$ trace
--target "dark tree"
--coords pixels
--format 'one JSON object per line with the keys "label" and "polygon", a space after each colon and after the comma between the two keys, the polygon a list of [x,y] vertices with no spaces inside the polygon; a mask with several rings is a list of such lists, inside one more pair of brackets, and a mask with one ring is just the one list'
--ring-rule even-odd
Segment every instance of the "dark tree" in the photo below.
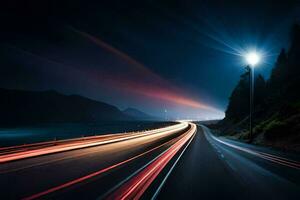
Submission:
{"label": "dark tree", "polygon": [[254,90],[254,97],[255,109],[258,106],[263,105],[264,107],[266,95],[266,82],[264,78],[261,74],[260,74],[256,76]]}
{"label": "dark tree", "polygon": [[273,92],[274,92],[283,86],[288,77],[287,58],[286,52],[285,49],[282,49],[278,57],[275,65],[272,71],[269,82],[268,81],[269,87],[269,89]]}
{"label": "dark tree", "polygon": [[300,26],[299,24],[295,24],[292,29],[291,36],[291,42],[290,47],[288,53],[289,66],[291,70],[289,74],[290,75],[293,77],[298,76],[299,76],[300,72],[300,65],[299,67],[300,61]]}
{"label": "dark tree", "polygon": [[247,116],[249,113],[249,72],[245,72],[247,73],[242,74],[240,80],[238,84],[233,91],[229,99],[229,103],[225,115],[226,113],[226,119],[230,120],[234,122],[238,120],[240,120]]}
{"label": "dark tree", "polygon": [[274,106],[280,107],[284,103],[297,101],[300,99],[300,95],[298,91],[300,86],[300,26],[295,24],[292,30],[291,41],[291,46],[287,54],[283,48],[279,55],[271,74],[270,80],[268,82],[268,101],[273,110]]}
{"label": "dark tree", "polygon": [[[232,121],[237,121],[241,120],[249,115],[250,88],[249,87],[249,72],[245,72],[241,77],[239,82],[238,84],[233,91],[229,99],[229,104],[226,111],[226,118]],[[266,83],[265,80],[262,75],[258,74],[255,78],[254,87],[254,112],[258,111],[262,111],[265,106],[266,87]]]}
{"label": "dark tree", "polygon": [[299,102],[300,98],[300,94],[299,90],[300,86],[300,24],[295,24],[292,30],[291,43],[290,48],[288,52],[288,81],[286,84],[286,93],[285,95],[287,99],[285,100],[292,102]]}

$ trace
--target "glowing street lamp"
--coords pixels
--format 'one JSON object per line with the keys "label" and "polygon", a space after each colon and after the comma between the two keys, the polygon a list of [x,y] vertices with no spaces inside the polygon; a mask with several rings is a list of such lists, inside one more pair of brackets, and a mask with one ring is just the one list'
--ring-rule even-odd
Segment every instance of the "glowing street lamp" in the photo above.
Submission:
{"label": "glowing street lamp", "polygon": [[254,84],[254,69],[257,65],[259,62],[261,57],[260,56],[257,52],[250,52],[245,55],[245,58],[248,64],[247,69],[249,73],[250,97],[250,101],[249,108],[250,106],[249,124],[249,139],[250,143],[252,141],[253,131],[253,119],[252,121],[253,115],[253,111],[254,109],[253,104]]}
{"label": "glowing street lamp", "polygon": [[249,52],[251,53],[246,54],[245,59],[246,57],[246,60],[250,66],[251,67],[255,67],[258,62],[259,64],[260,59],[260,55],[258,53],[254,52]]}

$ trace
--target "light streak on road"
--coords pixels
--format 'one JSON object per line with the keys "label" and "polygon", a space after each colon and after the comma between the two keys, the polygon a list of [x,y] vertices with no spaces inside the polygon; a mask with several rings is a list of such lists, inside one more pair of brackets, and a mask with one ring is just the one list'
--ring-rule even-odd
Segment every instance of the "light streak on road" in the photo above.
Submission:
{"label": "light streak on road", "polygon": [[168,178],[179,161],[186,150],[194,138],[195,136],[195,134],[194,134],[182,151],[175,161],[170,169],[162,181],[154,194],[151,199],[151,200],[155,200],[157,197],[163,186],[166,182]]}
{"label": "light streak on road", "polygon": [[183,130],[188,127],[188,123],[183,123],[163,128],[147,131],[134,133],[118,134],[111,134],[108,136],[94,137],[75,140],[67,140],[59,144],[55,144],[54,146],[41,148],[30,150],[25,149],[24,151],[16,152],[5,154],[0,156],[0,163],[3,163],[17,160],[22,159],[38,156],[49,154],[78,149],[108,144],[112,143],[119,142],[131,139],[148,136],[158,137]]}
{"label": "light streak on road", "polygon": [[196,132],[196,126],[195,124],[191,124],[191,128],[185,135],[185,136],[178,141],[167,151],[142,171],[119,188],[112,194],[107,198],[110,199],[119,199],[123,200],[128,199],[139,199],[159,174],[169,162],[182,147],[193,137]]}
{"label": "light streak on road", "polygon": [[152,152],[168,144],[173,142],[176,138],[173,139],[162,144],[147,151],[135,156],[121,162],[115,164],[108,167],[95,172],[79,178],[57,186],[41,192],[25,198],[22,199],[24,200],[29,200],[36,199],[49,194],[63,189],[79,183],[104,173],[115,168],[123,165],[129,162],[139,158]]}
{"label": "light streak on road", "polygon": [[[196,125],[192,125],[190,129],[186,132],[185,131],[184,136],[181,135],[170,140],[162,144],[142,153],[112,165],[87,175],[62,184],[46,190],[32,195],[28,197],[22,198],[25,200],[29,200],[36,199],[57,191],[85,181],[91,178],[98,176],[115,168],[123,165],[137,159],[146,155],[156,150],[157,150],[166,145],[170,145],[172,146],[168,148],[174,153],[172,155],[178,151],[181,147],[183,145],[184,145],[187,139],[190,139],[190,135],[195,133],[196,129]],[[141,142],[144,140],[148,140],[150,136],[151,137],[155,137],[153,135],[148,135],[141,138],[140,139],[139,137],[137,142]],[[177,130],[176,132],[168,130],[169,131],[164,132],[164,133],[173,134],[180,131],[182,129],[176,129]],[[159,138],[162,138],[163,134],[160,132],[155,135],[156,138],[160,134]],[[183,123],[185,128],[185,125],[189,125],[185,123]],[[180,138],[178,141],[178,137]],[[122,144],[125,145],[127,144]],[[165,151],[168,152],[170,151]]]}
{"label": "light streak on road", "polygon": [[[296,169],[300,170],[300,162],[285,158],[277,156],[271,154],[253,150],[230,143],[220,139],[210,134],[210,137],[216,141],[225,145],[231,147],[240,151],[245,152],[250,154],[261,158],[275,163],[278,164],[290,167]],[[207,131],[207,128],[202,126],[205,131]]]}

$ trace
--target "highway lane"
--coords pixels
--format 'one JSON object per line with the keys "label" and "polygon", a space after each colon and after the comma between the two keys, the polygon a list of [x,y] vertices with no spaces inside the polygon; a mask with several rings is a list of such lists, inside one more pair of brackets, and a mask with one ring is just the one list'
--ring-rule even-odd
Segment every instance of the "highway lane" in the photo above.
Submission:
{"label": "highway lane", "polygon": [[78,149],[113,143],[141,137],[152,135],[154,134],[181,130],[187,127],[187,123],[179,123],[179,124],[162,128],[147,131],[124,133],[114,134],[110,134],[98,136],[93,136],[81,138],[70,139],[57,141],[43,142],[34,144],[24,145],[9,147],[0,148],[0,163],[3,163],[27,158],[49,154]]}
{"label": "highway lane", "polygon": [[[82,190],[85,197],[90,195],[91,199],[98,196],[111,188],[109,186],[113,187],[116,182],[140,167],[143,166],[155,157],[172,146],[183,137],[188,128],[186,122],[179,130],[177,126],[170,129],[163,129],[163,131],[147,133],[140,137],[135,137],[124,140],[120,140],[102,145],[92,146],[85,148],[76,148],[70,151],[63,151],[53,154],[49,154],[5,163],[0,165],[0,182],[1,190],[0,199],[18,199],[26,197],[41,197],[46,198],[50,197],[61,198],[65,195],[69,195],[68,191],[72,191],[71,196],[73,191],[80,191],[80,189],[72,190],[69,188],[85,185],[92,180],[104,177],[105,180],[99,180],[104,185],[101,189],[93,190]],[[47,192],[39,196],[39,193]],[[54,187],[58,190],[53,190]]]}
{"label": "highway lane", "polygon": [[[151,157],[147,156],[147,161],[143,159],[136,162],[132,162],[116,171],[112,171],[109,176],[98,178],[81,186],[74,187],[60,194],[50,196],[55,199],[129,199],[141,197],[148,199],[152,197],[159,186],[155,182],[157,176],[164,175],[162,172],[166,168],[166,165],[172,164],[172,159],[178,158],[178,153],[182,153],[187,148],[196,132],[195,130],[196,126],[176,139],[172,145],[170,145],[159,153]],[[156,190],[149,192],[145,196],[144,192],[147,192],[152,185]]]}
{"label": "highway lane", "polygon": [[138,199],[144,196],[145,191],[149,189],[149,187],[156,179],[156,178],[160,176],[165,168],[179,151],[186,145],[186,149],[190,143],[193,139],[195,135],[196,131],[196,125],[191,124],[191,129],[179,140],[173,145],[163,154],[134,176],[123,184],[123,185],[115,190],[107,199]]}
{"label": "highway lane", "polygon": [[236,141],[228,139],[222,137],[218,138],[212,135],[210,131],[206,127],[202,127],[206,130],[206,135],[208,139],[212,142],[214,146],[219,146],[219,148],[227,150],[232,151],[242,157],[250,160],[256,164],[270,172],[290,181],[296,184],[296,185],[300,185],[300,155],[295,153],[281,151],[273,149],[270,147],[266,147],[249,144]]}
{"label": "highway lane", "polygon": [[0,165],[0,184],[1,190],[0,199],[48,199],[165,199],[266,199],[300,199],[298,156],[275,151],[270,149],[242,143],[221,138],[214,137],[206,127],[200,126],[196,130],[196,125],[191,124],[185,128],[178,130],[171,127],[162,131],[150,131],[150,135],[142,132],[143,136],[94,146],[55,153],[8,162]]}
{"label": "highway lane", "polygon": [[261,152],[274,157],[275,155],[278,162],[278,158],[282,159],[288,157],[290,161],[296,165],[299,164],[298,156],[286,154],[265,148],[227,140],[223,138],[214,138],[206,127],[199,127],[198,132],[194,140],[168,178],[157,197],[159,199],[267,199],[300,199],[300,187],[299,183],[300,177],[300,170],[293,166],[289,166],[270,160],[269,157],[263,157],[253,153]]}

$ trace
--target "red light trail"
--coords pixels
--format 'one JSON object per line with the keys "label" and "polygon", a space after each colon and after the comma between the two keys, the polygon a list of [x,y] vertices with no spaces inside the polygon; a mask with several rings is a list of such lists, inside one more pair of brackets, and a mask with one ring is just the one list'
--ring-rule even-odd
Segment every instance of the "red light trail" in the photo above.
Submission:
{"label": "red light trail", "polygon": [[[25,200],[29,200],[36,199],[49,194],[57,191],[71,186],[79,183],[104,173],[115,168],[123,165],[136,159],[146,155],[166,145],[168,145],[174,143],[163,155],[165,155],[169,158],[170,156],[174,156],[179,149],[184,145],[186,141],[190,139],[193,134],[195,134],[196,128],[197,127],[193,124],[192,124],[190,129],[186,132],[185,132],[183,137],[178,140],[178,137],[173,138],[173,139],[168,141],[149,150],[142,153],[120,162],[107,167],[100,170],[84,176],[65,183],[46,190],[35,194],[28,197],[22,198]],[[156,136],[160,138],[165,134],[171,135],[183,129],[174,129],[174,126],[170,126],[172,127],[168,127],[167,131],[163,132],[155,132]],[[158,159],[154,162],[149,165],[150,166],[157,162],[161,163],[161,158],[163,157],[158,157]],[[146,135],[148,136],[143,136],[143,140],[148,140],[149,137],[153,137],[153,135]],[[184,125],[185,129],[189,125],[186,123],[178,124],[180,125]],[[174,130],[172,131],[168,130],[170,129]],[[160,168],[163,167],[161,164]],[[156,173],[160,173],[158,172],[156,171]]]}
{"label": "red light trail", "polygon": [[193,136],[196,132],[196,126],[195,124],[191,124],[191,128],[185,135],[185,136],[178,141],[167,151],[163,154],[157,159],[138,174],[115,191],[112,195],[107,198],[109,199],[119,199],[123,200],[130,199],[139,199],[150,185],[164,168],[174,156]]}
{"label": "red light trail", "polygon": [[[73,140],[64,140],[57,143],[52,141],[53,146],[48,146],[44,147],[44,143],[39,143],[41,145],[41,148],[33,149],[28,149],[28,146],[22,149],[23,146],[17,146],[13,149],[12,147],[6,148],[11,151],[9,151],[0,156],[0,163],[3,163],[32,157],[61,152],[66,151],[96,146],[101,145],[133,139],[143,137],[155,137],[165,135],[183,130],[189,126],[185,123],[175,125],[164,128],[157,129],[149,131],[121,134],[113,134],[101,136],[93,136],[85,138],[81,138]],[[17,152],[13,151],[18,148]],[[6,149],[5,148],[2,148],[2,151]],[[35,147],[39,145],[33,145]],[[50,143],[45,143],[47,144],[52,144]]]}
{"label": "red light trail", "polygon": [[113,169],[117,167],[125,164],[136,159],[152,152],[155,150],[156,150],[163,146],[173,142],[176,138],[175,139],[168,141],[160,145],[149,150],[138,155],[123,161],[105,168],[93,173],[71,181],[55,187],[51,188],[47,190],[33,195],[29,197],[24,198],[23,200],[30,200],[38,198],[54,192],[71,186],[75,184],[79,183],[91,178],[99,175]]}

